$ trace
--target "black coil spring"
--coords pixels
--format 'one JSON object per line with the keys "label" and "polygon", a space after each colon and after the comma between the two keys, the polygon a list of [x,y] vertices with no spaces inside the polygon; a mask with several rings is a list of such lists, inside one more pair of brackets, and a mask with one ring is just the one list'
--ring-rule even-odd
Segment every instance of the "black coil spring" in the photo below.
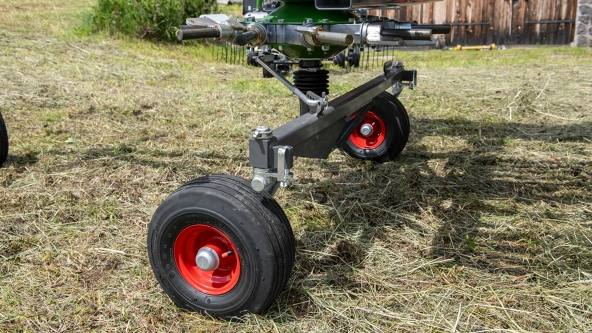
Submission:
{"label": "black coil spring", "polygon": [[304,93],[311,91],[320,96],[324,93],[329,94],[329,71],[321,69],[320,67],[310,68],[305,67],[300,64],[300,70],[294,72],[294,86]]}

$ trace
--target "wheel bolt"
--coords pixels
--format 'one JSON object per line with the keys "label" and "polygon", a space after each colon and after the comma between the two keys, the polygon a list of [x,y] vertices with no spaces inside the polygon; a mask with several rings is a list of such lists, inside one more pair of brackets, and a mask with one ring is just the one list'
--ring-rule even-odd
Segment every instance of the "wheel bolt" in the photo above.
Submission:
{"label": "wheel bolt", "polygon": [[360,134],[361,132],[362,136],[367,137],[373,134],[374,130],[372,125],[370,124],[363,124],[360,128]]}
{"label": "wheel bolt", "polygon": [[201,247],[198,252],[195,259],[197,265],[201,270],[205,271],[216,270],[219,265],[219,258],[217,252],[212,249],[208,247]]}

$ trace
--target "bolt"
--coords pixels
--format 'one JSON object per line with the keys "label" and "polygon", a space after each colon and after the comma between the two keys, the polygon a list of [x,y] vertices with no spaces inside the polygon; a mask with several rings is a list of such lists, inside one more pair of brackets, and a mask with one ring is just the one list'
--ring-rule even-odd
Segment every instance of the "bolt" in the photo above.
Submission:
{"label": "bolt", "polygon": [[322,19],[323,24],[324,23],[328,23],[329,21],[329,19]]}
{"label": "bolt", "polygon": [[261,175],[255,175],[252,180],[251,185],[251,186],[256,192],[260,192],[263,191],[268,184],[267,178]]}
{"label": "bolt", "polygon": [[374,131],[372,125],[370,124],[365,124],[360,127],[360,134],[361,132],[362,136],[367,137],[373,134]]}
{"label": "bolt", "polygon": [[255,139],[268,139],[272,137],[272,133],[271,129],[267,126],[257,126],[253,132],[252,130],[252,137]]}

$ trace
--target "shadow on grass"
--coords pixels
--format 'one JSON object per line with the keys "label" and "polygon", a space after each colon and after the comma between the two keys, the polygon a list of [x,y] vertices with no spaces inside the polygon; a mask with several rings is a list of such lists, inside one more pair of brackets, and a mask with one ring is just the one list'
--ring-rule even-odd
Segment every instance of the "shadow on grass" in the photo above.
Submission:
{"label": "shadow on grass", "polygon": [[[399,158],[392,162],[378,165],[347,158],[342,162],[322,162],[322,177],[296,175],[299,183],[308,184],[307,191],[292,191],[291,195],[296,202],[313,201],[300,209],[304,217],[318,205],[327,207],[331,226],[306,225],[297,245],[298,254],[294,277],[294,286],[336,286],[346,292],[359,288],[359,283],[350,278],[356,268],[362,268],[366,257],[376,240],[387,239],[392,231],[410,229],[423,238],[426,246],[419,256],[428,259],[450,259],[443,266],[467,266],[489,274],[502,274],[519,277],[538,271],[563,270],[574,271],[592,268],[589,252],[579,251],[577,247],[592,249],[585,236],[574,233],[568,237],[563,233],[574,226],[564,222],[576,219],[581,222],[592,219],[592,213],[585,210],[592,196],[591,175],[592,159],[587,156],[583,144],[592,146],[592,123],[588,122],[566,126],[509,122],[505,123],[477,123],[460,119],[412,119],[413,129],[412,140]],[[466,142],[461,146],[429,151],[423,139],[443,136]],[[307,313],[306,291],[294,287],[284,301],[296,306],[298,312]],[[407,248],[392,248],[391,251],[416,251],[412,245]]]}
{"label": "shadow on grass", "polygon": [[168,151],[156,149],[152,150],[140,149],[135,148],[133,144],[122,143],[114,147],[81,149],[76,151],[58,150],[54,149],[46,153],[58,156],[67,156],[76,157],[69,162],[60,166],[60,168],[68,169],[88,163],[90,161],[102,161],[106,163],[115,161],[126,164],[137,165],[157,169],[167,168],[177,170],[190,168],[193,174],[206,175],[209,173],[209,168],[202,168],[197,165],[187,161],[187,159],[193,159],[208,160],[208,166],[226,164],[230,157],[213,152],[188,152],[180,150],[172,150]]}

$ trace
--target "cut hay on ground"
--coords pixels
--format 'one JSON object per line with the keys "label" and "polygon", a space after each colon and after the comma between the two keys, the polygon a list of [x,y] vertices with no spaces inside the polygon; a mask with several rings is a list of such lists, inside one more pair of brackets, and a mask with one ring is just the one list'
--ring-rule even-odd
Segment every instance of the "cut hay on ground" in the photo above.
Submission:
{"label": "cut hay on ground", "polygon": [[[410,142],[398,160],[377,166],[334,153],[325,161],[296,159],[294,185],[276,196],[294,226],[297,242],[296,265],[288,287],[270,311],[262,316],[249,315],[240,323],[219,321],[175,308],[156,283],[148,262],[145,240],[148,222],[156,207],[171,191],[192,178],[209,174],[232,174],[250,178],[247,147],[248,130],[258,125],[278,126],[297,115],[297,101],[279,82],[262,79],[260,69],[229,65],[208,59],[209,50],[98,36],[82,36],[74,33],[78,12],[88,7],[89,2],[40,0],[33,2],[10,0],[0,3],[0,110],[9,128],[11,150],[0,175],[0,331],[34,331],[361,332],[428,331],[461,332],[491,331],[592,331],[592,81],[592,51],[588,49],[542,48],[476,53],[430,51],[398,53],[399,58],[419,72],[420,87],[403,93],[400,99],[409,110],[412,126]],[[331,68],[331,98],[379,74],[380,70],[348,72]]]}

